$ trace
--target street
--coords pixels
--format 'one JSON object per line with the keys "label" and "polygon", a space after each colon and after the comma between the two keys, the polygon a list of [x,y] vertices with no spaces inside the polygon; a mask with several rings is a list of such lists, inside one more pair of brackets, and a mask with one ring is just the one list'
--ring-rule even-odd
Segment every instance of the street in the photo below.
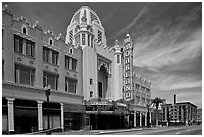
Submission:
{"label": "street", "polygon": [[149,128],[132,129],[122,130],[87,130],[73,131],[61,132],[63,133],[55,132],[51,134],[56,135],[202,135],[202,125],[195,125],[191,126],[187,126],[171,127],[167,127]]}
{"label": "street", "polygon": [[173,127],[163,127],[156,129],[144,129],[141,131],[134,131],[118,133],[110,133],[113,135],[136,135],[134,134],[139,135],[202,135],[202,125],[194,125],[192,126]]}

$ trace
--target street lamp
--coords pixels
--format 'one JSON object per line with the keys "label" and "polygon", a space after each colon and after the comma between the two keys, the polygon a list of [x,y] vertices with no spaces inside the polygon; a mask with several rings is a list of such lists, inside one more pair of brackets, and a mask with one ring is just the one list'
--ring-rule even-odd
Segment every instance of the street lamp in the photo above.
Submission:
{"label": "street lamp", "polygon": [[47,120],[48,118],[47,125],[48,131],[45,133],[48,135],[52,134],[51,133],[50,128],[50,124],[49,120],[50,122],[49,117],[49,99],[51,88],[51,87],[49,84],[46,88],[45,86],[45,94],[47,98]]}

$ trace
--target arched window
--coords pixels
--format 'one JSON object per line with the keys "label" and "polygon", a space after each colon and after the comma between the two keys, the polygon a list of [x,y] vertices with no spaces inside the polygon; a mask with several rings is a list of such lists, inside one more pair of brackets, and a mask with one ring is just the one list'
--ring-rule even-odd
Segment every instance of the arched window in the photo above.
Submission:
{"label": "arched window", "polygon": [[27,29],[25,25],[23,25],[22,28],[22,33],[27,34]]}
{"label": "arched window", "polygon": [[50,37],[49,42],[50,43],[48,44],[53,45],[53,41]]}
{"label": "arched window", "polygon": [[73,54],[73,50],[74,49],[70,48],[69,53],[72,54]]}

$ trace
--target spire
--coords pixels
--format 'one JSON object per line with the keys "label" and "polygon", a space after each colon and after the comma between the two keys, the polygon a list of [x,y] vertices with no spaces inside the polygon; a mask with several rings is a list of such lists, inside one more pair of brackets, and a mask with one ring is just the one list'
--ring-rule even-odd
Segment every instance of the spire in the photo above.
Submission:
{"label": "spire", "polygon": [[115,41],[115,46],[118,45],[119,45],[119,43],[117,39]]}
{"label": "spire", "polygon": [[81,21],[86,23],[87,21],[86,14],[86,10],[84,10],[84,14],[81,19]]}

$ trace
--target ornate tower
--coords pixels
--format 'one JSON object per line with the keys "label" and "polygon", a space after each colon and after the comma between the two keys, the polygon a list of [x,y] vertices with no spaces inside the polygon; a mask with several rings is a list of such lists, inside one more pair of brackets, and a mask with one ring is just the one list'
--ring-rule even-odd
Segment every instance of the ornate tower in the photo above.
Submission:
{"label": "ornate tower", "polygon": [[117,39],[115,42],[115,46],[113,47],[114,51],[114,71],[113,75],[114,83],[114,100],[122,99],[123,95],[122,93],[123,85],[119,83],[123,83],[123,67],[122,60],[123,62],[122,57],[122,49],[119,45],[119,43]]}
{"label": "ornate tower", "polygon": [[94,48],[95,41],[97,43],[106,45],[106,41],[105,32],[100,20],[96,13],[91,9],[87,6],[83,6],[78,10],[76,11],[68,27],[67,28],[66,43],[70,43],[76,46],[81,46],[82,48],[82,49],[87,46]]}
{"label": "ornate tower", "polygon": [[134,99],[133,90],[133,43],[131,38],[129,34],[126,34],[126,38],[124,40],[124,65],[123,63],[124,69],[123,67],[124,72],[123,75],[124,73],[123,79],[124,77],[124,89],[123,87],[124,93],[124,98],[126,101],[130,101]]}

